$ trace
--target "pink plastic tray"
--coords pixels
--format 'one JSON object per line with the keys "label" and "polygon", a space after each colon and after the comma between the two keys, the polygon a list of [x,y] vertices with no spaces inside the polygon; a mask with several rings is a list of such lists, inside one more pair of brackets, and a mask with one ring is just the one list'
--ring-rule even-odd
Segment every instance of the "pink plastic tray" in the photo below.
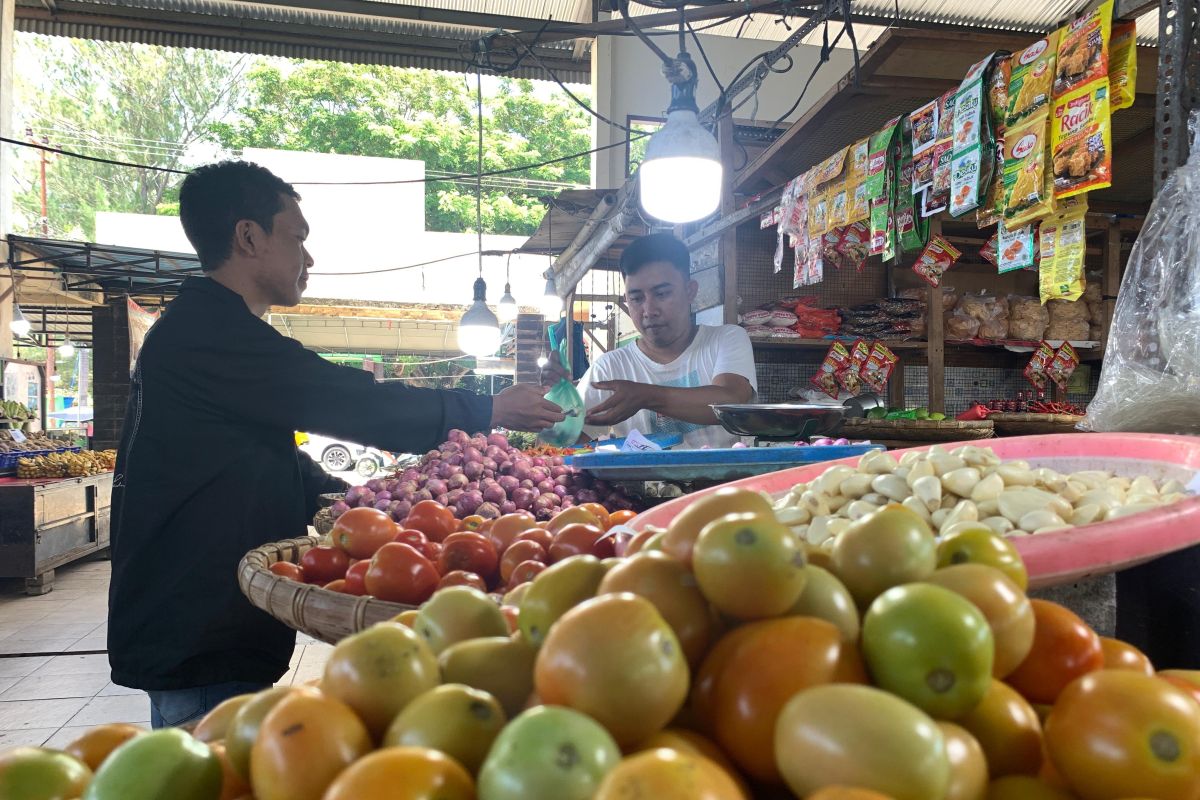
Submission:
{"label": "pink plastic tray", "polygon": [[[1200,543],[1200,495],[1163,508],[1108,522],[1097,523],[1060,532],[1012,539],[1026,562],[1032,589],[1072,582],[1089,576],[1115,572]],[[1072,434],[1018,437],[960,443],[988,447],[1005,460],[1023,459],[1035,467],[1046,467],[1066,472],[1103,468],[1128,477],[1145,475],[1159,481],[1173,478],[1193,487],[1200,468],[1200,437],[1147,434]],[[836,464],[857,464],[857,457],[779,471],[726,484],[779,494],[789,490],[797,483],[809,481]],[[714,488],[675,499],[642,513],[629,524],[639,530],[649,526],[665,527],[690,501]],[[949,450],[960,444],[938,444]],[[911,449],[924,452],[925,446]]]}

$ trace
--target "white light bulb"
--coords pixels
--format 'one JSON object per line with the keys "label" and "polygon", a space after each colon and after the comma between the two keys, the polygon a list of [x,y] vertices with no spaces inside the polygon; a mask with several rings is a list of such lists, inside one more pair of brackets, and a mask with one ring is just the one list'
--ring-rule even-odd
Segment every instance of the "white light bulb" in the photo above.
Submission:
{"label": "white light bulb", "polygon": [[558,294],[554,278],[550,277],[547,281],[544,294],[540,302],[540,309],[544,317],[548,320],[557,321],[562,314],[563,306],[563,300]]}
{"label": "white light bulb", "polygon": [[501,336],[497,319],[486,304],[486,285],[481,277],[474,283],[474,299],[472,305],[459,321],[457,332],[458,346],[463,352],[478,358],[492,356],[500,348]]}
{"label": "white light bulb", "polygon": [[13,316],[9,326],[16,337],[23,338],[28,336],[31,331],[32,325],[24,315],[19,305],[14,302],[13,309]]}
{"label": "white light bulb", "polygon": [[66,342],[57,348],[57,355],[62,358],[70,358],[74,356],[75,352],[75,348],[68,339]]}
{"label": "white light bulb", "polygon": [[663,128],[654,134],[647,146],[645,157],[639,171],[639,187],[642,206],[650,216],[672,223],[684,223],[702,219],[717,210],[720,203],[723,172],[719,148],[715,138],[700,125],[695,112],[687,109],[671,111]]}
{"label": "white light bulb", "polygon": [[517,304],[511,293],[511,286],[506,282],[504,294],[500,300],[497,309],[497,317],[501,323],[508,323],[513,321],[517,318],[519,311]]}

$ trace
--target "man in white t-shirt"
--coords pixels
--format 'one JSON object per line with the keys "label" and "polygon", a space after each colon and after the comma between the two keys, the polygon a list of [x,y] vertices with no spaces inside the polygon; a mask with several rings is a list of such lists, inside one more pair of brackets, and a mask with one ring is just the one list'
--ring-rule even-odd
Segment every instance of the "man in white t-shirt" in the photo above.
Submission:
{"label": "man in white t-shirt", "polygon": [[632,320],[641,336],[635,342],[599,356],[581,380],[578,387],[587,409],[585,430],[591,437],[626,436],[634,428],[643,434],[683,434],[683,448],[729,447],[740,439],[719,425],[709,405],[751,402],[757,389],[755,364],[750,339],[743,329],[733,325],[711,326],[695,324],[691,310],[698,286],[690,277],[690,255],[685,245],[669,233],[652,234],[636,240],[623,252],[620,267],[625,280],[625,297]]}

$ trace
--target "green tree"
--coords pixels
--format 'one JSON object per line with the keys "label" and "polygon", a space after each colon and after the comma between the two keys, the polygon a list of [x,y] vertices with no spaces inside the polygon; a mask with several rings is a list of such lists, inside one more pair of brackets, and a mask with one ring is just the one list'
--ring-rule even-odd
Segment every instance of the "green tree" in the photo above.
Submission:
{"label": "green tree", "polygon": [[[51,145],[99,157],[178,169],[189,167],[189,149],[209,137],[209,126],[241,104],[239,95],[248,58],[224,53],[18,34],[14,130],[24,132],[29,127],[38,141],[46,137]],[[47,167],[47,192],[50,236],[94,239],[95,211],[157,213],[161,204],[174,201],[181,176],[57,156]],[[23,151],[14,201],[29,233],[40,233],[41,195],[39,153]]]}
{"label": "green tree", "polygon": [[[247,96],[234,121],[213,126],[215,138],[227,149],[258,147],[424,160],[429,176],[476,172],[477,126],[474,92],[462,75],[418,70],[309,61],[286,65],[262,61],[246,74]],[[489,171],[552,159],[589,149],[590,125],[586,113],[560,94],[540,98],[531,81],[505,79],[484,96],[484,171]],[[531,234],[544,211],[540,198],[558,190],[545,182],[588,184],[591,163],[587,156],[507,176],[485,179],[482,218],[485,233]],[[426,184],[426,228],[441,231],[475,230],[475,202],[472,182],[433,181]]]}

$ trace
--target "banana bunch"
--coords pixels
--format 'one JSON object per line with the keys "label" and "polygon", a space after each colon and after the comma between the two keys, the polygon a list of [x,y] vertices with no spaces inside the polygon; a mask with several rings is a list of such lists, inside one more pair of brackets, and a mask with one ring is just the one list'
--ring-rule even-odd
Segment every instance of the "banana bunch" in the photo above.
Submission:
{"label": "banana bunch", "polygon": [[43,433],[28,434],[23,442],[19,443],[14,440],[8,430],[0,429],[0,453],[8,453],[38,450],[52,450],[62,448],[64,443],[53,439]]}
{"label": "banana bunch", "polygon": [[116,450],[104,451],[60,452],[29,458],[18,459],[17,474],[18,478],[57,478],[90,476],[110,471],[115,467]]}
{"label": "banana bunch", "polygon": [[30,410],[24,405],[16,401],[10,400],[0,400],[0,418],[4,418],[16,422],[21,422],[30,418]]}

